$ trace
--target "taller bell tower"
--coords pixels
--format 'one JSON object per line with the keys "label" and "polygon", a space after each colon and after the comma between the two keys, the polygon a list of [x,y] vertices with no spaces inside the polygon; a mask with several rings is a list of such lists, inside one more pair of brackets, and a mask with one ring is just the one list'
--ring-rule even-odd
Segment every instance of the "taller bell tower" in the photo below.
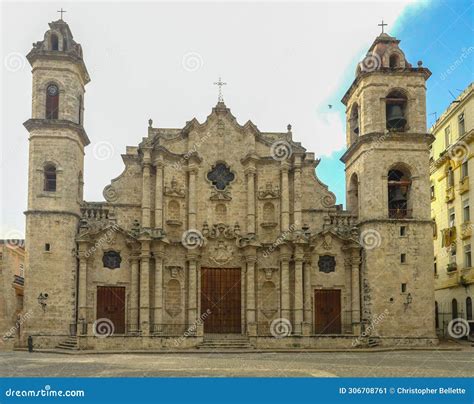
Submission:
{"label": "taller bell tower", "polygon": [[23,337],[36,334],[35,345],[42,346],[41,335],[69,336],[70,325],[75,323],[76,267],[76,235],[80,217],[80,205],[83,199],[83,183],[84,149],[90,143],[83,126],[85,86],[90,80],[83,58],[81,46],[75,42],[68,25],[62,19],[50,23],[43,40],[35,43],[27,58],[32,67],[32,117],[23,124],[29,133],[28,207],[26,213],[26,255],[25,312],[30,313],[23,329]]}
{"label": "taller bell tower", "polygon": [[396,39],[383,32],[375,40],[364,59],[357,67],[355,79],[341,101],[346,105],[347,127],[347,150],[341,159],[346,165],[347,208],[358,216],[363,252],[361,262],[362,317],[368,335],[396,340],[434,342],[434,307],[432,223],[430,216],[429,153],[432,136],[427,133],[426,122],[426,81],[432,73],[419,62],[415,68],[408,62]]}

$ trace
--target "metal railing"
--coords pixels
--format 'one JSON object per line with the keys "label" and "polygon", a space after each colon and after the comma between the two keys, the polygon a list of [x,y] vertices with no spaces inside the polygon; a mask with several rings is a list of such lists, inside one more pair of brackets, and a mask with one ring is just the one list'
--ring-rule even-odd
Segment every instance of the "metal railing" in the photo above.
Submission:
{"label": "metal railing", "polygon": [[410,209],[396,208],[398,209],[389,209],[389,218],[398,219],[412,218],[412,210]]}

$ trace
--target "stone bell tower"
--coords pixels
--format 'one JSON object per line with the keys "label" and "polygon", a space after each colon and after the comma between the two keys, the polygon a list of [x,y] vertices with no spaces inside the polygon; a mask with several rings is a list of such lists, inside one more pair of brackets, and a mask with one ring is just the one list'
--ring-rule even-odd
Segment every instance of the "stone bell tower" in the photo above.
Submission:
{"label": "stone bell tower", "polygon": [[345,163],[346,171],[347,206],[358,218],[363,250],[361,264],[362,317],[367,335],[380,338],[382,344],[386,338],[402,341],[433,343],[435,335],[434,324],[434,306],[432,224],[430,216],[429,167],[429,146],[433,137],[426,132],[426,81],[432,73],[419,62],[416,68],[407,61],[397,39],[383,32],[375,40],[364,59],[357,67],[355,79],[342,101],[346,107],[347,123],[347,150],[341,159]]}
{"label": "stone bell tower", "polygon": [[29,132],[29,160],[28,207],[26,213],[26,256],[25,313],[29,313],[29,318],[23,329],[23,340],[29,335],[35,335],[35,346],[41,346],[41,335],[68,336],[71,324],[75,323],[76,270],[77,266],[75,241],[80,215],[80,205],[83,199],[83,180],[84,148],[90,143],[83,126],[83,119],[85,86],[90,80],[83,59],[81,46],[75,42],[68,26],[62,19],[49,24],[50,29],[46,32],[43,40],[35,43],[27,58],[32,67],[32,117],[23,124]]}

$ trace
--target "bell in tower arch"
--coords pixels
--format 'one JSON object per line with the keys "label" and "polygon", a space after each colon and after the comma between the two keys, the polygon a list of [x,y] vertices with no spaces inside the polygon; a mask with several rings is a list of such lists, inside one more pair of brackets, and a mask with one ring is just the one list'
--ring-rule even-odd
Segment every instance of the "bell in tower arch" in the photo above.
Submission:
{"label": "bell in tower arch", "polygon": [[399,104],[387,104],[387,129],[398,129],[400,130],[404,128],[407,122],[401,105]]}

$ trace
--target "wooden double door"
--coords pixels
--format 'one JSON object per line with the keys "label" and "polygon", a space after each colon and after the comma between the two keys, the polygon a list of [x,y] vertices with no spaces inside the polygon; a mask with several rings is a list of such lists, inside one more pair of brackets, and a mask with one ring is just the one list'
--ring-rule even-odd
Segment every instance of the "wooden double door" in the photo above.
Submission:
{"label": "wooden double door", "polygon": [[204,319],[204,333],[241,333],[241,268],[201,268],[201,314]]}
{"label": "wooden double door", "polygon": [[125,309],[126,303],[125,287],[97,287],[97,319],[109,319],[114,325],[114,334],[125,334]]}
{"label": "wooden double door", "polygon": [[317,289],[314,296],[315,316],[315,334],[341,334],[341,289]]}

